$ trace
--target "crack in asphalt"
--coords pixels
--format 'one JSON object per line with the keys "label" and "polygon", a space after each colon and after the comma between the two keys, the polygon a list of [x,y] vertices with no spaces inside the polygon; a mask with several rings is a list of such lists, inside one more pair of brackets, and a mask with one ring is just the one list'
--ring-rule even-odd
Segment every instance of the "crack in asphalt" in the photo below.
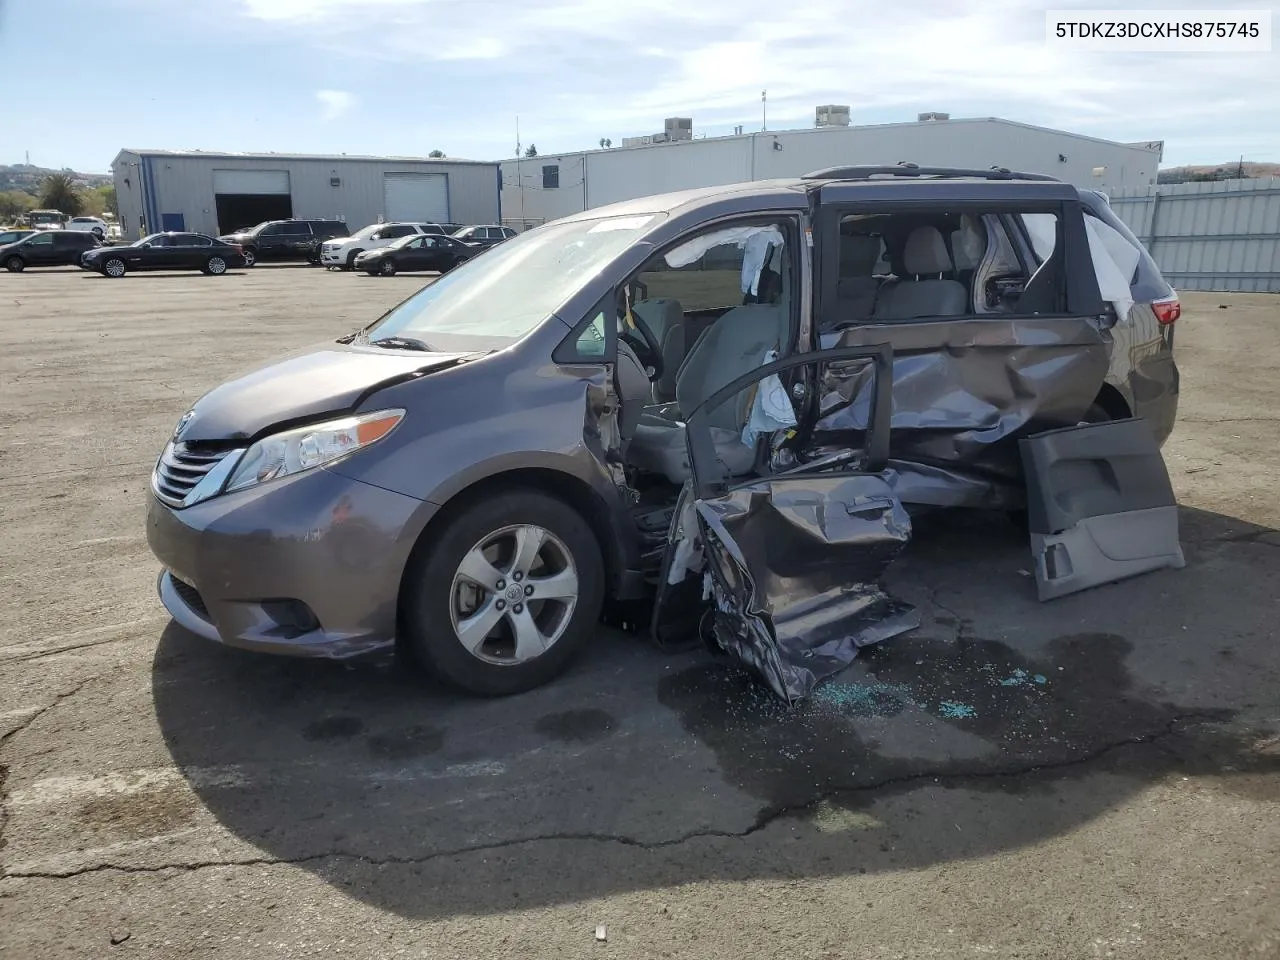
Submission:
{"label": "crack in asphalt", "polygon": [[1275,422],[1280,421],[1280,417],[1264,416],[1252,416],[1248,417],[1211,418],[1183,417],[1179,418],[1180,422],[1205,423],[1209,424],[1220,423],[1247,422]]}
{"label": "crack in asphalt", "polygon": [[699,830],[661,841],[644,841],[619,835],[586,833],[555,833],[442,850],[415,856],[370,856],[338,849],[296,857],[257,857],[140,866],[104,863],[63,871],[0,871],[0,879],[68,879],[95,873],[112,872],[134,874],[173,872],[194,872],[208,868],[283,865],[301,865],[328,860],[355,860],[375,866],[423,864],[443,858],[457,857],[547,842],[605,843],[647,850],[667,849],[702,839],[742,840],[763,830],[784,817],[799,815],[835,798],[891,790],[896,791],[921,781],[956,783],[1013,778],[1089,765],[1124,747],[1154,745],[1178,732],[1176,728],[1184,723],[1222,724],[1227,722],[1215,711],[1194,711],[1171,717],[1161,729],[1112,741],[1079,756],[1058,762],[1021,764],[974,771],[936,771],[904,774],[861,785],[840,787],[820,793],[802,805],[769,807],[761,811],[752,825],[741,831]]}
{"label": "crack in asphalt", "polygon": [[[70,689],[55,695],[53,700],[35,711],[11,730],[0,736],[0,748],[4,747],[9,741],[30,727],[34,722],[79,693],[86,686],[98,677],[90,677],[81,681]],[[6,787],[9,770],[8,764],[0,763],[0,851],[5,846],[4,833],[8,820],[7,806],[8,792]],[[7,876],[3,863],[0,863],[0,880]]]}

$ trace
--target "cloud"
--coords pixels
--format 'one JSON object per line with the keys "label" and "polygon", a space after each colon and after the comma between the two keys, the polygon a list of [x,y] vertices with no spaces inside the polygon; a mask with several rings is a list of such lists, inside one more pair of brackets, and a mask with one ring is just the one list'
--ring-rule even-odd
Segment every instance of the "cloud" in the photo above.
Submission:
{"label": "cloud", "polygon": [[[855,123],[912,120],[920,110],[946,110],[957,116],[997,116],[1120,140],[1167,139],[1171,158],[1199,143],[1215,148],[1239,132],[1242,149],[1264,149],[1280,156],[1280,132],[1259,132],[1259,121],[1280,97],[1280,53],[1228,55],[1077,52],[1046,44],[1044,7],[1027,0],[922,0],[895,13],[873,0],[848,0],[834,8],[827,0],[681,0],[648,0],[643,4],[601,0],[241,0],[241,12],[287,37],[369,65],[439,62],[450,76],[448,92],[425,104],[434,135],[475,156],[506,155],[515,137],[505,131],[518,113],[525,143],[534,138],[543,152],[587,147],[601,137],[653,132],[667,115],[693,116],[696,130],[724,131],[735,123],[757,128],[761,88],[769,89],[769,126],[810,125],[817,103],[850,103]],[[1204,8],[1203,0],[1126,0],[1131,9]],[[1054,9],[1089,8],[1094,0],[1054,0]],[[1232,7],[1267,9],[1255,0],[1234,0]]]}
{"label": "cloud", "polygon": [[356,102],[356,98],[354,94],[348,91],[326,89],[316,90],[315,96],[322,108],[322,119],[327,122],[337,120],[349,112]]}

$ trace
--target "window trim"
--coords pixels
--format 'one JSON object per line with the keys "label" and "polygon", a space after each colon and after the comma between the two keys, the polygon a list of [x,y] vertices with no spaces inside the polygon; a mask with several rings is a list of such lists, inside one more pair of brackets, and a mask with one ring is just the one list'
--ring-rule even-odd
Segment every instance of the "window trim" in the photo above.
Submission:
{"label": "window trim", "polygon": [[[552,350],[552,360],[559,365],[580,365],[584,364],[601,365],[616,363],[617,313],[617,288],[616,284],[576,322],[562,341]],[[578,352],[578,341],[587,327],[591,326],[599,313],[605,314],[605,349],[603,354],[598,356],[588,356]],[[611,308],[615,315],[614,322],[610,323],[608,319]]]}

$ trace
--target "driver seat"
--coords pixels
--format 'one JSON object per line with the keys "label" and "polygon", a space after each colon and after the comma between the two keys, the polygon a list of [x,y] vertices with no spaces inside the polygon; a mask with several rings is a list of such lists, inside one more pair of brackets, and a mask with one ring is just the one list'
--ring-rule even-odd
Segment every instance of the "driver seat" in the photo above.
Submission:
{"label": "driver seat", "polygon": [[[733,380],[761,366],[768,351],[780,348],[786,343],[790,322],[784,305],[755,303],[733,308],[719,318],[696,343],[675,374],[675,394],[680,412],[694,410],[707,398]],[[682,484],[691,477],[684,422],[646,411],[636,427],[627,450],[627,460],[641,471],[664,476],[674,484]],[[755,466],[756,448],[742,443],[741,437],[755,393],[748,389],[708,413],[716,456],[728,476],[739,476],[749,472]]]}
{"label": "driver seat", "polygon": [[657,298],[637,302],[632,307],[633,312],[651,331],[661,350],[663,373],[652,385],[652,395],[654,403],[664,403],[675,399],[675,383],[677,371],[685,358],[686,342],[683,309],[679,301],[671,298]]}

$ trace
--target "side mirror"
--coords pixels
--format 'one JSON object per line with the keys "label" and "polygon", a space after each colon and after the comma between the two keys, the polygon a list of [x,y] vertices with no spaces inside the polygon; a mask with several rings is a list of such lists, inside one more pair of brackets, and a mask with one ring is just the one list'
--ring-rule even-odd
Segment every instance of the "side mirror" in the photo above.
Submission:
{"label": "side mirror", "polygon": [[370,236],[370,240],[375,241],[382,239],[382,235],[380,233],[376,233]]}

